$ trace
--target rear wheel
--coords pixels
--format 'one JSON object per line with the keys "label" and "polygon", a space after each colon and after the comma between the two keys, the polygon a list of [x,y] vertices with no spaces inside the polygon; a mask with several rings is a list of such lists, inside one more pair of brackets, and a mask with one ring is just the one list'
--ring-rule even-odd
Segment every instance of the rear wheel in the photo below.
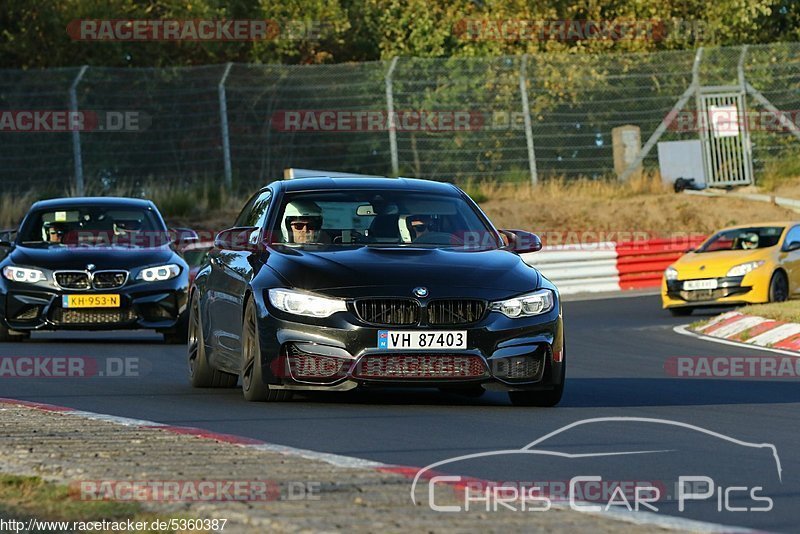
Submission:
{"label": "rear wheel", "polygon": [[678,308],[669,308],[669,312],[670,312],[672,316],[679,317],[683,317],[691,315],[694,310],[692,307],[682,307]]}
{"label": "rear wheel", "polygon": [[221,371],[211,367],[207,360],[201,319],[198,298],[195,294],[192,299],[188,316],[188,336],[187,346],[190,382],[193,387],[202,388],[214,387],[219,388],[229,388],[235,386],[238,379],[237,375]]}
{"label": "rear wheel", "polygon": [[264,382],[261,361],[260,344],[258,340],[257,316],[254,301],[249,299],[245,309],[242,332],[242,354],[241,381],[244,398],[248,401],[255,402],[288,400],[291,396],[291,391],[270,389]]}
{"label": "rear wheel", "polygon": [[782,271],[776,271],[771,278],[769,289],[769,302],[782,302],[788,300],[789,294],[789,283],[786,274]]}

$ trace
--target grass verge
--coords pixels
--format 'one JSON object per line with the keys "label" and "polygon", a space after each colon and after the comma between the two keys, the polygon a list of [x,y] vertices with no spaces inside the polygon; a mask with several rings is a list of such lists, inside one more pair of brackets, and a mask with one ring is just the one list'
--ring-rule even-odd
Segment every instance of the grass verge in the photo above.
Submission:
{"label": "grass verge", "polygon": [[748,315],[760,316],[769,319],[788,322],[800,323],[800,300],[793,300],[785,302],[746,306],[737,310]]}
{"label": "grass verge", "polygon": [[[14,519],[27,522],[31,518],[49,522],[70,522],[70,527],[66,531],[71,531],[74,522],[117,521],[130,521],[146,523],[149,527],[135,532],[155,533],[176,532],[171,529],[161,530],[151,528],[154,521],[169,521],[172,517],[166,517],[144,510],[139,503],[108,501],[84,501],[75,497],[68,487],[44,481],[38,477],[21,476],[2,474],[0,478],[0,519]],[[111,532],[102,529],[98,530],[92,532]]]}
{"label": "grass verge", "polygon": [[[715,198],[675,194],[662,184],[657,174],[649,174],[626,182],[609,179],[600,180],[556,178],[545,180],[533,188],[528,182],[468,181],[461,185],[480,205],[498,227],[524,229],[540,233],[570,231],[615,232],[643,231],[654,237],[667,237],[677,232],[706,234],[725,226],[742,223],[799,218],[795,212],[771,204],[750,202],[732,198]],[[118,185],[109,190],[89,192],[97,195],[142,197],[152,199],[162,212],[170,225],[217,231],[229,227],[244,204],[254,191],[250,188],[229,192],[220,187],[218,182],[206,181],[184,184],[154,182],[128,186]],[[35,200],[60,195],[52,193],[0,193],[0,229],[16,226]],[[795,196],[800,199],[800,188]]]}

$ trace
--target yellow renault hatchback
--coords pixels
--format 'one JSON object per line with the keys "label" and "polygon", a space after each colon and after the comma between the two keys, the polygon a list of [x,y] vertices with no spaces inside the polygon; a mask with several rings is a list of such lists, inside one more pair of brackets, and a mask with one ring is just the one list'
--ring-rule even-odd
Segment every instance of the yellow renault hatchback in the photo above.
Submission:
{"label": "yellow renault hatchback", "polygon": [[744,225],[726,228],[714,234],[695,250],[686,253],[665,270],[662,285],[662,306],[674,315],[689,315],[696,307],[724,306],[785,301],[800,291],[800,221],[779,222]]}

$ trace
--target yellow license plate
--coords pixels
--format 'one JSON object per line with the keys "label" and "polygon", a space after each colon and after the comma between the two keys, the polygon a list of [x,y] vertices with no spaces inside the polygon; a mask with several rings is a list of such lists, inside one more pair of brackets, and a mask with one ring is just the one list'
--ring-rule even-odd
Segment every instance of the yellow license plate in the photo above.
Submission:
{"label": "yellow license plate", "polygon": [[120,307],[120,295],[114,294],[87,294],[85,295],[64,295],[62,298],[62,306],[65,308],[115,308]]}

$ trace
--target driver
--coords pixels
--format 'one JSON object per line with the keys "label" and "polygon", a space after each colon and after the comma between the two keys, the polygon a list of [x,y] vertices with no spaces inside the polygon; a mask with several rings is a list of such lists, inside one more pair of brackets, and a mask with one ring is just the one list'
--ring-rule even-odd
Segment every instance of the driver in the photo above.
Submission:
{"label": "driver", "polygon": [[51,243],[62,244],[65,232],[65,228],[62,224],[56,223],[45,223],[45,226],[47,234],[47,242]]}
{"label": "driver", "polygon": [[747,233],[740,236],[741,244],[741,248],[745,250],[750,250],[757,249],[759,244],[759,236],[755,233]]}
{"label": "driver", "polygon": [[320,242],[322,222],[323,223],[322,211],[317,204],[311,201],[297,200],[287,204],[284,215],[284,236],[289,243],[316,243]]}
{"label": "driver", "polygon": [[413,215],[408,218],[409,227],[412,232],[412,241],[414,241],[425,235],[431,231],[430,226],[431,222],[429,217],[425,215]]}

